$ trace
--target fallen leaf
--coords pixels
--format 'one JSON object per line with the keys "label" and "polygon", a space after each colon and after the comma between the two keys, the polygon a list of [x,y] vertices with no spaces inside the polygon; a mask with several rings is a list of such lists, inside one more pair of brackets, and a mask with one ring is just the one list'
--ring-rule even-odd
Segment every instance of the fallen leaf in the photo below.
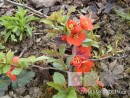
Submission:
{"label": "fallen leaf", "polygon": [[124,70],[124,65],[118,65],[114,68],[113,73],[115,75],[117,75],[123,72]]}
{"label": "fallen leaf", "polygon": [[102,63],[101,62],[101,67],[104,71],[108,71],[108,66],[106,64]]}
{"label": "fallen leaf", "polygon": [[49,7],[53,5],[54,5],[54,3],[58,0],[30,0],[36,7],[37,8],[44,7],[42,6],[46,7]]}
{"label": "fallen leaf", "polygon": [[82,1],[83,0],[74,0],[74,4],[78,6],[81,6],[83,4]]}
{"label": "fallen leaf", "polygon": [[89,12],[91,13],[87,14],[87,18],[88,17],[92,19],[92,23],[93,22],[99,19],[99,18],[96,14],[95,12]]}
{"label": "fallen leaf", "polygon": [[37,39],[36,40],[37,43],[41,41],[41,38],[39,38]]}
{"label": "fallen leaf", "polygon": [[105,81],[109,84],[109,86],[113,87],[113,86],[116,82],[116,80],[113,74],[109,74],[104,77]]}
{"label": "fallen leaf", "polygon": [[115,60],[109,64],[109,70],[111,70],[111,72],[114,68],[117,62],[117,59]]}
{"label": "fallen leaf", "polygon": [[112,9],[113,5],[111,3],[107,3],[105,6],[103,13],[104,12],[105,13],[109,13]]}

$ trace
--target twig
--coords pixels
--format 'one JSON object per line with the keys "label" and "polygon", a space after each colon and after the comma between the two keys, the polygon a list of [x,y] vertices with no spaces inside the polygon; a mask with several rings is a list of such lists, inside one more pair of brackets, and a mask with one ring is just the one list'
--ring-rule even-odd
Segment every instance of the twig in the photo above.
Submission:
{"label": "twig", "polygon": [[20,57],[22,57],[25,52],[33,45],[33,41],[31,39],[30,42],[28,46],[23,49],[19,56]]}
{"label": "twig", "polygon": [[111,58],[119,59],[127,57],[129,55],[125,55],[118,57],[110,56],[102,58],[94,59],[86,59],[88,60],[95,61],[99,61]]}
{"label": "twig", "polygon": [[49,70],[50,69],[60,71],[66,73],[68,73],[68,71],[60,70],[56,68],[50,67],[46,67],[44,68],[37,65],[32,65],[32,67],[34,67],[38,68],[42,70]]}
{"label": "twig", "polygon": [[31,47],[32,47],[33,44],[35,39],[34,33],[32,31],[32,37],[31,37],[28,45],[26,46],[28,47],[24,47],[24,48],[20,54],[19,57],[22,57],[25,52]]}
{"label": "twig", "polygon": [[43,18],[47,17],[47,16],[40,12],[35,10],[32,8],[26,5],[14,2],[9,0],[4,0],[14,5],[20,6],[28,9],[33,12],[37,15],[41,17],[45,17]]}
{"label": "twig", "polygon": [[34,33],[34,35],[43,35],[45,33]]}

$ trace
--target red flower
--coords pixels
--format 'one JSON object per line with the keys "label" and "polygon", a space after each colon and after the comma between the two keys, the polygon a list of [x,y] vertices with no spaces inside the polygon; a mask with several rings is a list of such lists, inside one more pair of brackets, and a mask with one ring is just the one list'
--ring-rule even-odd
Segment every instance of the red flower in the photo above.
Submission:
{"label": "red flower", "polygon": [[16,80],[16,76],[13,74],[12,73],[12,72],[15,68],[16,67],[12,65],[9,71],[5,73],[7,74],[6,75],[10,77],[12,81],[15,81]]}
{"label": "red flower", "polygon": [[16,67],[12,65],[10,69],[10,71],[13,71],[15,68]]}
{"label": "red flower", "polygon": [[76,22],[72,20],[68,20],[66,25],[71,32],[73,32],[76,26],[78,26],[78,24]]}
{"label": "red flower", "polygon": [[85,39],[86,39],[86,35],[82,32],[77,32],[79,33],[72,33],[68,36],[67,37],[67,42],[70,44],[72,44],[76,46],[80,46]]}
{"label": "red flower", "polygon": [[92,24],[92,22],[90,18],[86,18],[85,16],[81,15],[80,18],[80,26],[85,30],[93,30],[94,28]]}
{"label": "red flower", "polygon": [[[86,58],[91,58],[91,53],[92,49],[90,45],[89,47],[84,47],[81,45],[77,47],[76,52],[77,52],[76,55],[78,55],[82,56]],[[72,48],[72,53],[74,53],[74,48]]]}
{"label": "red flower", "polygon": [[77,55],[73,57],[70,63],[71,64],[76,67],[82,66],[81,65],[83,60],[84,59]]}
{"label": "red flower", "polygon": [[98,80],[96,81],[98,85],[99,86],[101,87],[104,88],[104,84],[100,81]]}
{"label": "red flower", "polygon": [[13,56],[12,63],[13,65],[14,63],[14,65],[19,62],[19,58],[20,57],[16,56],[14,58]]}
{"label": "red flower", "polygon": [[83,28],[82,30],[81,26],[77,25],[72,32],[73,33],[75,33],[82,32]]}
{"label": "red flower", "polygon": [[10,72],[12,71],[8,71],[6,74],[10,77],[12,81],[15,81],[16,80],[16,76],[15,75]]}
{"label": "red flower", "polygon": [[84,63],[82,63],[80,67],[76,67],[76,72],[81,72],[85,73],[86,72],[90,72],[92,67],[93,67],[94,63],[91,61],[87,61]]}
{"label": "red flower", "polygon": [[63,34],[61,38],[61,40],[66,41],[67,38],[65,34]]}

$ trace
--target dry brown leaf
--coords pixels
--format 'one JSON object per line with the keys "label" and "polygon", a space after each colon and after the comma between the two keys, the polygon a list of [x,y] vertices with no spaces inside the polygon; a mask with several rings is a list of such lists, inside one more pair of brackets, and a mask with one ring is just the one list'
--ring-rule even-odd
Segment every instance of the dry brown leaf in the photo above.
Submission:
{"label": "dry brown leaf", "polygon": [[36,7],[37,8],[45,6],[45,7],[49,7],[53,5],[54,5],[54,3],[58,0],[31,0],[31,1]]}

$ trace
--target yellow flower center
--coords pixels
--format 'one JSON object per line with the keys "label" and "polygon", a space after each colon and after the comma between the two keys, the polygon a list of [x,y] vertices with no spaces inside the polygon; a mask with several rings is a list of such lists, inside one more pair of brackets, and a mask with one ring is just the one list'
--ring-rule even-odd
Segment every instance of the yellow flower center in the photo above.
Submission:
{"label": "yellow flower center", "polygon": [[84,22],[87,24],[88,24],[88,21]]}
{"label": "yellow flower center", "polygon": [[75,58],[75,62],[79,63],[80,62],[80,58],[76,57]]}
{"label": "yellow flower center", "polygon": [[74,38],[79,38],[78,34],[74,34],[73,37]]}
{"label": "yellow flower center", "polygon": [[73,24],[70,24],[69,27],[71,30],[75,27],[74,26]]}

